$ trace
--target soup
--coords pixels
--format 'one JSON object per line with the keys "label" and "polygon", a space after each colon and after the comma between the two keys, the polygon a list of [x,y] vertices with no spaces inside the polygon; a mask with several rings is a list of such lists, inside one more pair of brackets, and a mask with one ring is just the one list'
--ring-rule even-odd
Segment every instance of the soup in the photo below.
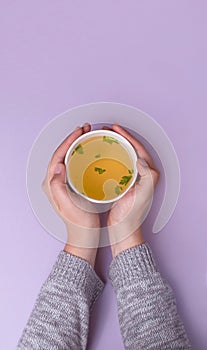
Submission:
{"label": "soup", "polygon": [[81,193],[90,198],[98,200],[109,200],[118,196],[126,190],[132,181],[133,175],[133,164],[131,158],[123,145],[115,138],[107,136],[97,136],[86,140],[76,146],[76,147],[72,152],[69,158],[68,165],[68,172],[73,186]]}

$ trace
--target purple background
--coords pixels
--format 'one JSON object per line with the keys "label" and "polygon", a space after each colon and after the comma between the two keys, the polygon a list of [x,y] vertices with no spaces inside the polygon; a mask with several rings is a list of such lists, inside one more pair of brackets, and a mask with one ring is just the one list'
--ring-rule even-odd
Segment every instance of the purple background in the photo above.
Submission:
{"label": "purple background", "polygon": [[[150,234],[150,218],[145,227],[145,232],[164,277],[170,282],[176,294],[178,307],[195,350],[207,349],[207,305],[206,290],[207,286],[206,227],[206,156],[205,150],[206,127],[207,73],[206,16],[207,6],[205,1],[175,0],[139,1],[97,0],[81,1],[38,1],[16,1],[6,0],[1,2],[0,23],[0,69],[1,171],[0,175],[1,197],[0,309],[1,349],[13,350],[31,311],[37,295],[53,264],[62,244],[47,234],[34,217],[27,198],[25,175],[27,158],[33,141],[42,128],[54,117],[69,108],[81,104],[98,101],[113,101],[133,105],[146,111],[162,126],[172,140],[180,161],[182,181],[180,197],[174,215],[161,233],[157,235]],[[94,307],[88,350],[123,349],[117,318],[115,299],[110,285],[107,280],[106,288]],[[111,259],[109,248],[103,248],[98,255],[98,271],[106,280],[108,266]]]}

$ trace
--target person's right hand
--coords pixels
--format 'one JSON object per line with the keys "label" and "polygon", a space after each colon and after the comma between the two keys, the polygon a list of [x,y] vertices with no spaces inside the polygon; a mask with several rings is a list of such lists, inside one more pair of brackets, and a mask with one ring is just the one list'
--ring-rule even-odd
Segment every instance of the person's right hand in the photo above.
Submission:
{"label": "person's right hand", "polygon": [[139,179],[131,189],[117,202],[113,205],[109,213],[107,222],[110,242],[113,256],[124,250],[144,242],[141,230],[141,225],[150,207],[152,201],[154,189],[159,179],[159,173],[156,169],[152,158],[141,143],[136,139],[127,131],[118,125],[113,125],[112,130],[118,133],[127,139],[137,151],[138,155],[137,167],[139,175]]}
{"label": "person's right hand", "polygon": [[66,225],[68,236],[68,240],[65,249],[66,251],[79,256],[89,261],[93,266],[95,259],[96,249],[99,243],[100,225],[99,216],[94,209],[93,204],[82,197],[71,191],[68,187],[66,179],[66,171],[64,161],[66,153],[71,144],[80,136],[84,133],[88,132],[91,128],[89,124],[74,130],[61,144],[54,153],[48,167],[46,176],[42,184],[42,188],[57,213],[62,219]]}

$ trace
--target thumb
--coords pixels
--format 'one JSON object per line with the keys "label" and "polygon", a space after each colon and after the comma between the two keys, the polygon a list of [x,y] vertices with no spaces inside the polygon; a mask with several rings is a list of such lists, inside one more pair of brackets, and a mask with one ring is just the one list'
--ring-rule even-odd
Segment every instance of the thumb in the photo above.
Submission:
{"label": "thumb", "polygon": [[141,187],[143,191],[152,192],[153,192],[153,179],[151,169],[148,164],[144,159],[140,158],[137,161],[138,179],[138,180],[136,183],[136,189],[139,189],[140,191],[140,187]]}
{"label": "thumb", "polygon": [[52,178],[50,182],[50,183],[54,183],[61,187],[61,186],[66,184],[66,172],[65,165],[62,163],[58,163],[56,166],[53,177]]}
{"label": "thumb", "polygon": [[146,176],[150,174],[150,169],[148,164],[144,159],[140,158],[138,158],[137,161],[137,166],[138,174],[141,176],[139,177],[143,177]]}
{"label": "thumb", "polygon": [[50,183],[50,188],[52,196],[54,200],[58,206],[59,207],[61,202],[62,203],[65,202],[66,199],[68,202],[68,195],[66,181],[66,172],[65,165],[62,163],[58,163],[55,169],[54,175],[51,180]]}
{"label": "thumb", "polygon": [[54,173],[56,175],[64,175],[65,177],[66,172],[65,165],[62,163],[57,163]]}
{"label": "thumb", "polygon": [[58,163],[56,167],[54,176],[53,177],[50,182],[50,188],[53,201],[56,206],[59,210],[59,211],[63,212],[67,209],[68,210],[74,210],[75,207],[82,210],[95,213],[94,212],[94,207],[86,200],[85,200],[70,189],[66,182],[66,169],[64,164],[62,163]]}

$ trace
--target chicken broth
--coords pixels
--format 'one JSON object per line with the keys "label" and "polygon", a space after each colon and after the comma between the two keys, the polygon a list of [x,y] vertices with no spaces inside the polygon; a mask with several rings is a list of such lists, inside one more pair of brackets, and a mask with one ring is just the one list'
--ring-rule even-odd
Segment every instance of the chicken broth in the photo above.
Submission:
{"label": "chicken broth", "polygon": [[81,193],[88,197],[98,200],[109,200],[118,196],[126,190],[132,181],[133,175],[133,166],[131,158],[126,150],[119,142],[116,138],[105,136],[97,136],[78,144],[71,154],[68,163],[68,170],[71,181],[76,189]]}

